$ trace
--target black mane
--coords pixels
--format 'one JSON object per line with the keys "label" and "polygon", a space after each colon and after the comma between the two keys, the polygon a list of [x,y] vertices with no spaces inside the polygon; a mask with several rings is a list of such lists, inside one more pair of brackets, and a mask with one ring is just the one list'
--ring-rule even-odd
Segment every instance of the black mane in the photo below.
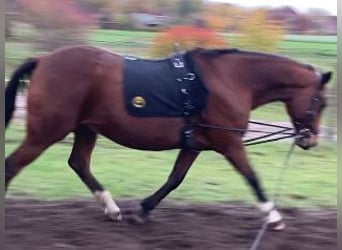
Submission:
{"label": "black mane", "polygon": [[228,54],[238,54],[250,56],[263,56],[280,59],[291,60],[289,58],[273,54],[260,52],[254,51],[245,50],[241,50],[237,48],[219,49],[205,49],[199,48],[201,49],[195,49],[196,52],[196,50],[202,55],[210,57],[217,57]]}
{"label": "black mane", "polygon": [[237,48],[219,49],[211,49],[197,48],[195,49],[187,52],[186,54],[191,54],[189,55],[197,54],[210,58],[214,58],[229,54],[237,54],[249,56],[260,56],[267,57],[280,60],[285,60],[294,62],[304,66],[306,68],[313,71],[316,69],[311,65],[309,64],[304,64],[292,59],[287,57],[269,53],[257,52],[258,51],[241,50]]}

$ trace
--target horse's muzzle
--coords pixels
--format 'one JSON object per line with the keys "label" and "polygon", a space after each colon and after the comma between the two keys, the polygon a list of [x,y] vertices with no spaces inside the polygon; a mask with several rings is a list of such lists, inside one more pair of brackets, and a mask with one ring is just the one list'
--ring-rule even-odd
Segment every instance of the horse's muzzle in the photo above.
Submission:
{"label": "horse's muzzle", "polygon": [[296,145],[305,150],[307,150],[313,147],[317,146],[318,142],[318,136],[307,129],[302,129],[304,130],[299,131],[296,137],[295,141]]}

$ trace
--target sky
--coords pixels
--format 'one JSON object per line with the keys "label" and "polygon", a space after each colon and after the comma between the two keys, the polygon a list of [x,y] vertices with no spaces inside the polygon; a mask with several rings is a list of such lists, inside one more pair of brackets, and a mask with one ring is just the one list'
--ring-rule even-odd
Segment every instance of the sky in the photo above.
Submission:
{"label": "sky", "polygon": [[247,7],[254,7],[269,6],[273,7],[286,6],[291,6],[298,10],[303,12],[304,11],[310,8],[320,8],[328,11],[333,15],[337,15],[337,1],[339,0],[212,0],[210,1],[221,2],[225,2]]}

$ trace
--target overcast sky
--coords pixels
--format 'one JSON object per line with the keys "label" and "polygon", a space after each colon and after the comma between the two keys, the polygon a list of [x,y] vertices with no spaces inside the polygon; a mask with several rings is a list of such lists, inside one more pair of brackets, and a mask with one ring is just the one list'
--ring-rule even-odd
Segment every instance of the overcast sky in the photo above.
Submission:
{"label": "overcast sky", "polygon": [[324,9],[328,11],[333,15],[337,15],[337,1],[339,0],[209,0],[211,1],[220,2],[224,2],[237,4],[242,6],[251,7],[271,6],[273,7],[284,6],[291,6],[300,11],[304,11],[310,8],[319,8]]}

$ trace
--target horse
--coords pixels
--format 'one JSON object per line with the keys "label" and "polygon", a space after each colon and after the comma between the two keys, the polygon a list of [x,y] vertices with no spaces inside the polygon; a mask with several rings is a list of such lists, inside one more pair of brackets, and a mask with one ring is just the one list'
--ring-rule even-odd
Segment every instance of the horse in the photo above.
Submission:
{"label": "horse", "polygon": [[[85,184],[103,207],[106,215],[113,220],[122,220],[124,213],[115,202],[110,192],[104,188],[91,172],[90,159],[98,134],[129,148],[154,151],[179,149],[179,153],[169,176],[166,181],[156,192],[142,200],[134,214],[137,221],[145,222],[154,208],[173,190],[181,184],[193,162],[202,151],[211,150],[221,154],[247,182],[257,199],[256,207],[266,216],[268,229],[281,230],[286,226],[282,217],[273,202],[267,197],[259,179],[247,156],[243,139],[252,110],[262,105],[277,101],[283,102],[294,129],[297,135],[304,131],[305,136],[297,136],[295,140],[295,144],[305,150],[317,145],[321,115],[327,101],[326,92],[326,84],[331,78],[333,72],[321,72],[310,65],[285,57],[272,54],[234,49],[210,49],[198,48],[183,52],[184,60],[196,70],[196,76],[201,78],[208,92],[205,106],[201,112],[186,119],[182,117],[137,117],[128,113],[124,104],[124,57],[110,51],[90,46],[75,46],[63,48],[42,56],[30,58],[15,70],[5,90],[5,125],[7,129],[15,108],[15,97],[22,79],[29,77],[27,104],[26,136],[21,145],[5,159],[5,185],[7,189],[11,180],[26,166],[34,160],[51,145],[61,140],[70,133],[74,133],[74,141],[68,164]],[[184,147],[181,135],[187,120],[191,120],[193,126],[193,148]],[[198,126],[196,124],[237,128],[239,131],[227,131]]]}

